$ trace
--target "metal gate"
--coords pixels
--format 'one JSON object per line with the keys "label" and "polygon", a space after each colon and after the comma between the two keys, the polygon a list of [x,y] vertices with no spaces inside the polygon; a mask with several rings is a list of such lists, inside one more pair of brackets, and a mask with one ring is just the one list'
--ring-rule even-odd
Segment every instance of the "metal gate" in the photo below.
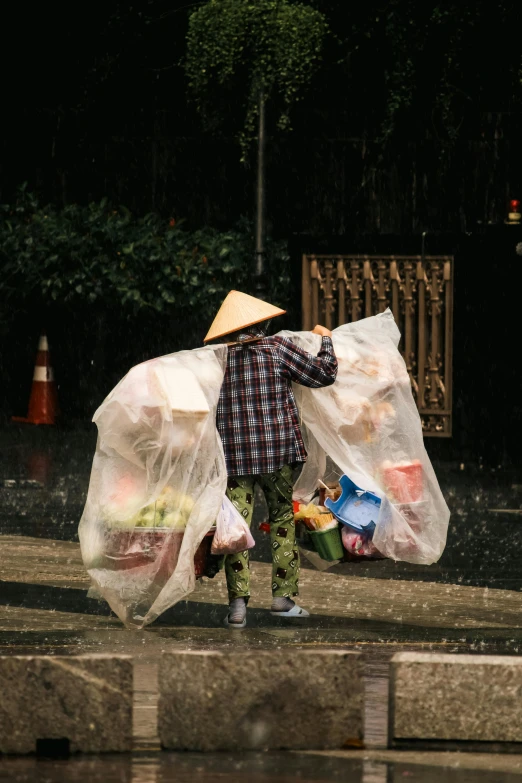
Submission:
{"label": "metal gate", "polygon": [[445,256],[412,256],[304,255],[302,263],[302,307],[303,329],[310,330],[319,322],[330,328],[379,313],[390,307],[402,335],[400,349],[406,363],[425,436],[451,437],[452,429],[453,257]]}

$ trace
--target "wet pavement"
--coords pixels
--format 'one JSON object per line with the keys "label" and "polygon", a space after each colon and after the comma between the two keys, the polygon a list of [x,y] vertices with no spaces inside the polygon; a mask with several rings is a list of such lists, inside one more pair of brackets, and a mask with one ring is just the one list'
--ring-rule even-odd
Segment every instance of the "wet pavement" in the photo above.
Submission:
{"label": "wet pavement", "polygon": [[221,625],[226,612],[226,592],[223,578],[203,581],[187,601],[181,602],[144,630],[128,631],[109,611],[106,603],[87,597],[88,582],[82,566],[77,543],[15,536],[4,536],[0,553],[0,568],[6,581],[0,602],[0,654],[77,654],[94,652],[131,654],[135,663],[135,745],[138,750],[156,746],[157,663],[162,652],[177,650],[311,649],[344,648],[362,652],[365,666],[365,747],[383,748],[387,747],[389,661],[395,652],[411,650],[516,654],[522,644],[522,593],[420,582],[397,582],[322,573],[307,568],[302,574],[302,599],[313,616],[287,625],[284,620],[272,617],[266,609],[270,602],[270,565],[259,562],[252,563],[253,596],[248,614],[249,626],[244,632],[232,633]]}
{"label": "wet pavement", "polygon": [[[428,567],[390,561],[345,563],[333,567],[331,572],[364,577],[470,585],[518,591],[522,589],[522,470],[502,468],[483,468],[479,463],[463,465],[434,461],[434,466],[447,502],[452,513],[446,549],[438,563]],[[77,528],[85,500],[97,431],[93,424],[82,422],[54,428],[43,428],[12,424],[0,428],[0,532],[5,535],[32,536],[77,542]],[[259,497],[254,517],[253,532],[256,539],[255,558],[263,562],[270,562],[269,537],[257,530],[265,515],[264,501]]]}
{"label": "wet pavement", "polygon": [[[389,562],[343,563],[321,573],[305,557],[302,578],[302,602],[312,613],[311,619],[288,626],[267,612],[270,601],[269,540],[257,527],[264,518],[264,504],[258,503],[254,525],[253,597],[249,606],[249,627],[244,633],[232,634],[221,626],[227,597],[222,575],[199,584],[190,601],[181,602],[143,631],[126,631],[104,602],[87,597],[89,582],[81,562],[76,529],[83,508],[96,436],[94,427],[86,425],[47,429],[9,426],[0,431],[0,654],[76,654],[92,652],[114,652],[134,655],[135,756],[58,760],[1,758],[0,780],[27,781],[127,781],[135,783],[172,780],[217,781],[238,780],[247,775],[252,781],[341,780],[374,783],[409,779],[413,781],[501,781],[522,780],[522,759],[515,755],[422,753],[415,751],[387,751],[388,662],[395,651],[408,650],[517,654],[522,648],[522,487],[515,473],[481,470],[480,466],[435,465],[440,482],[453,514],[447,547],[440,563],[429,567]],[[365,664],[366,715],[365,722],[366,750],[329,754],[267,754],[205,755],[160,753],[156,734],[157,660],[162,651],[177,649],[281,649],[340,647],[363,652]]]}
{"label": "wet pavement", "polygon": [[17,783],[32,783],[37,780],[46,783],[74,783],[87,780],[97,783],[189,783],[225,783],[247,779],[252,783],[275,783],[337,781],[345,783],[394,783],[407,780],[413,783],[440,783],[441,778],[448,783],[507,783],[520,780],[521,757],[507,757],[500,766],[469,755],[469,759],[462,759],[463,754],[443,754],[443,759],[434,759],[432,754],[410,754],[403,760],[396,758],[385,761],[349,751],[341,756],[297,753],[274,753],[231,755],[227,754],[181,754],[165,753],[153,755],[144,754],[126,757],[74,758],[69,760],[19,759],[4,759],[0,767],[0,779]]}
{"label": "wet pavement", "polygon": [[484,759],[477,754],[404,754],[402,759],[389,753],[385,759],[358,752],[333,754],[290,753],[228,754],[178,754],[164,752],[160,754],[143,754],[125,757],[86,758],[78,757],[69,760],[21,759],[4,758],[0,763],[0,779],[17,783],[64,783],[79,783],[87,780],[93,783],[230,783],[247,780],[251,783],[275,783],[339,781],[343,783],[440,783],[441,779],[448,783],[510,783],[521,780],[522,760],[521,756],[501,757],[500,762],[493,757]]}
{"label": "wet pavement", "polygon": [[[473,587],[459,584],[444,584],[380,579],[322,572],[306,567],[301,574],[301,602],[312,612],[312,619],[299,622],[311,630],[330,630],[369,635],[371,640],[392,638],[430,642],[469,640],[505,640],[517,645],[522,635],[522,593],[515,591]],[[7,614],[2,620],[2,611],[18,609],[19,613],[52,609],[75,615],[94,615],[92,623],[111,623],[109,610],[105,602],[88,597],[89,579],[83,568],[79,545],[74,543],[18,536],[2,536],[0,559],[3,587],[0,603],[0,630],[8,620]],[[152,627],[173,626],[220,627],[227,602],[226,586],[223,574],[199,582],[189,601],[180,602],[162,615]],[[255,560],[252,564],[252,595],[249,605],[249,627],[259,628],[269,624],[272,628],[285,621],[270,616],[267,610],[271,602],[270,575],[271,565]],[[13,630],[22,630],[25,626],[22,618],[18,627],[8,626]]]}

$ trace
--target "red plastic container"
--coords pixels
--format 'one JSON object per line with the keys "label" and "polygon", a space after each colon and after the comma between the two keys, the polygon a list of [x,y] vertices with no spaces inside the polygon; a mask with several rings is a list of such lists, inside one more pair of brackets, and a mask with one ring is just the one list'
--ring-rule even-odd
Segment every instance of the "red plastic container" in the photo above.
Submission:
{"label": "red plastic container", "polygon": [[[109,567],[115,570],[127,570],[135,568],[149,566],[155,563],[157,568],[155,576],[156,581],[166,582],[176,567],[184,533],[160,528],[135,528],[131,530],[113,530],[110,535],[107,555],[110,562]],[[214,530],[205,535],[196,552],[194,560],[196,578],[204,575],[211,547]]]}
{"label": "red plastic container", "polygon": [[419,461],[415,461],[404,465],[401,464],[388,467],[383,469],[383,478],[386,489],[391,495],[391,500],[396,503],[412,503],[421,501],[423,498],[423,476],[422,465]]}

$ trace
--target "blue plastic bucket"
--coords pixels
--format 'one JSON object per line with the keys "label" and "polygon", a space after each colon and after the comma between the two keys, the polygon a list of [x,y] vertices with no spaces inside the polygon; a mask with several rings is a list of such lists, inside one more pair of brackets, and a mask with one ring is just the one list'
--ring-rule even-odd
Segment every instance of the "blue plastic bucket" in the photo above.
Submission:
{"label": "blue plastic bucket", "polygon": [[361,533],[372,536],[376,525],[380,510],[381,500],[378,496],[371,492],[362,490],[347,476],[343,475],[340,480],[340,485],[343,492],[336,502],[327,497],[325,504],[328,508],[340,522]]}

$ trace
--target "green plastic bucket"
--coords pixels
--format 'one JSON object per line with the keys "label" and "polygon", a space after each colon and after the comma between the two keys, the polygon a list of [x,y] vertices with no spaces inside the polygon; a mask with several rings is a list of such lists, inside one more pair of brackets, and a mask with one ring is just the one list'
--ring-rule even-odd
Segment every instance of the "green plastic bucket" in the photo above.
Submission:
{"label": "green plastic bucket", "polygon": [[328,530],[318,531],[308,531],[316,551],[323,560],[331,561],[343,559],[344,555],[344,550],[342,544],[339,526]]}

